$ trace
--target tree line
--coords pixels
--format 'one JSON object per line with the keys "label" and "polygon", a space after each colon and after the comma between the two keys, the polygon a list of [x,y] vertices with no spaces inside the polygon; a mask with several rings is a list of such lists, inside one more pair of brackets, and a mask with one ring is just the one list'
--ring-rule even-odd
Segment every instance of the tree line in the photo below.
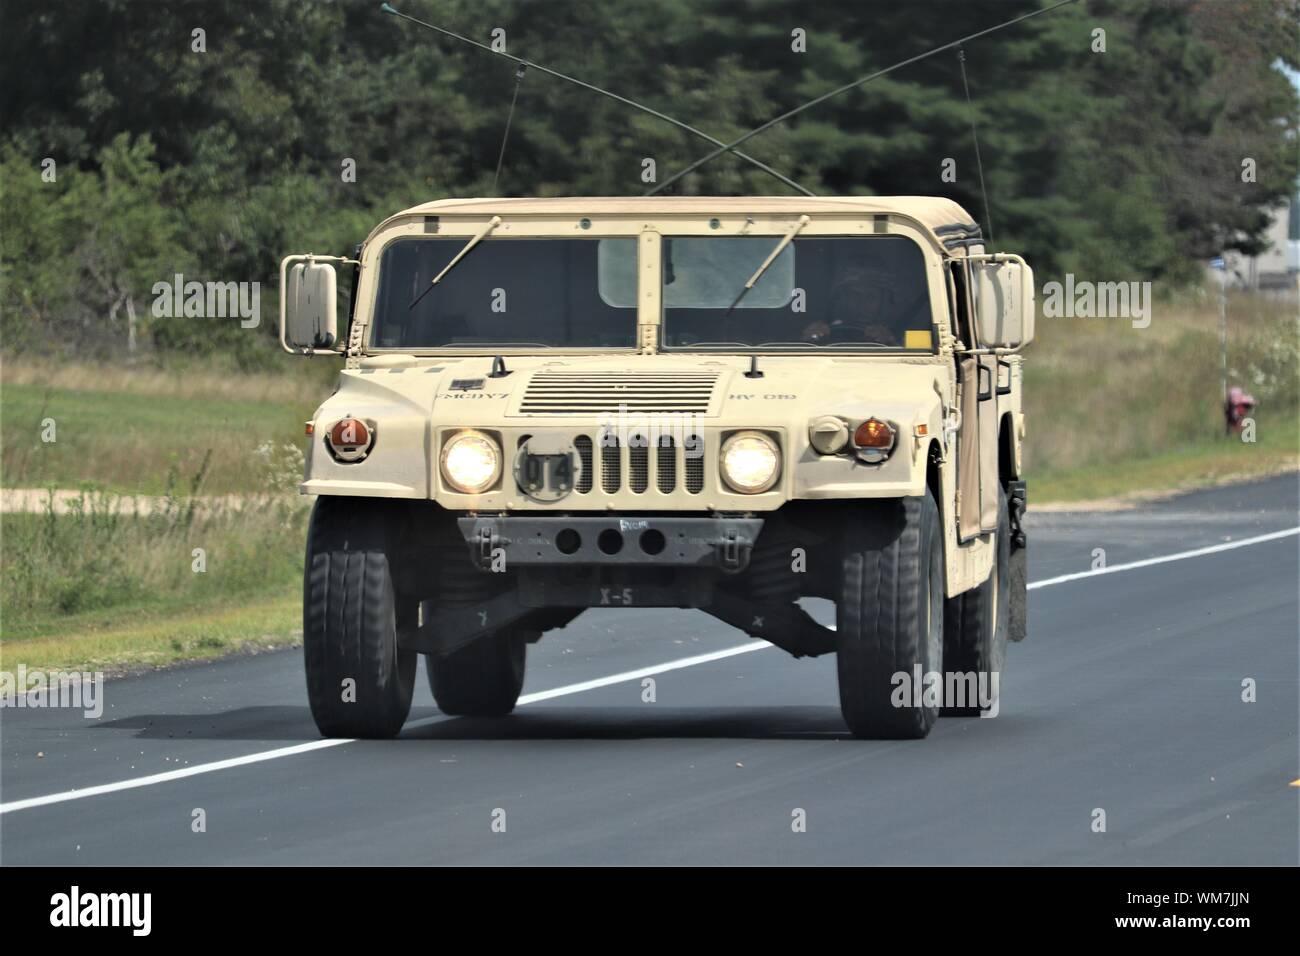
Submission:
{"label": "tree line", "polygon": [[[0,53],[0,331],[5,347],[109,356],[123,351],[231,351],[244,365],[267,361],[271,321],[253,336],[237,324],[159,320],[149,309],[151,288],[174,277],[275,284],[279,257],[291,251],[348,253],[381,217],[419,202],[450,196],[636,195],[646,190],[647,158],[659,180],[709,151],[708,145],[670,125],[532,70],[522,78],[499,182],[493,179],[516,78],[514,64],[383,14],[377,0],[218,2],[214,0],[7,0]],[[822,194],[935,194],[956,199],[993,232],[996,246],[1023,252],[1044,281],[1059,274],[1180,284],[1195,279],[1198,261],[1231,249],[1257,253],[1271,212],[1294,191],[1300,168],[1300,103],[1279,66],[1299,67],[1300,0],[1083,0],[967,44],[965,85],[955,50],[936,55],[841,95],[747,142],[745,151]],[[646,103],[726,141],[808,99],[910,56],[1047,4],[1047,0],[803,3],[796,0],[553,0],[399,0],[400,10]],[[774,194],[788,189],[734,156],[723,156],[672,186],[677,194]],[[978,138],[989,205],[982,198],[972,125]]]}

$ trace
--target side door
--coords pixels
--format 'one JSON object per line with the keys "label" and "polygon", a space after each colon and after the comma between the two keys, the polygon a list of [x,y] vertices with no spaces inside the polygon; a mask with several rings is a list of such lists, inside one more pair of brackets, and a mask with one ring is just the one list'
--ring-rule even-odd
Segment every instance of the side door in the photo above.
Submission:
{"label": "side door", "polygon": [[[996,530],[998,495],[998,425],[999,363],[995,356],[974,355],[959,352],[956,356],[961,417],[957,455],[958,501],[958,540],[963,543],[986,532]],[[973,291],[974,276],[969,260],[958,258],[949,263],[949,286],[955,335],[964,349],[979,349],[975,318],[976,298]]]}

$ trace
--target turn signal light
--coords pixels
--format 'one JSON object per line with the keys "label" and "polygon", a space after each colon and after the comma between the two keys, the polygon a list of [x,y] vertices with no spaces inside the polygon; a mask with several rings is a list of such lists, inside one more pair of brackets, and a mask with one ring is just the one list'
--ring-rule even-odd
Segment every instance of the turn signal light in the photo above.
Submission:
{"label": "turn signal light", "polygon": [[890,454],[894,448],[896,432],[891,424],[875,418],[870,418],[859,425],[853,434],[853,441],[858,459],[869,464],[877,464],[884,461]]}
{"label": "turn signal light", "polygon": [[894,440],[894,430],[887,422],[872,418],[862,423],[856,430],[854,434],[854,445],[860,448],[889,449],[892,445]]}
{"label": "turn signal light", "polygon": [[349,417],[339,420],[330,428],[327,437],[330,450],[336,459],[343,462],[357,462],[368,454],[372,441],[372,433],[368,426],[359,419]]}

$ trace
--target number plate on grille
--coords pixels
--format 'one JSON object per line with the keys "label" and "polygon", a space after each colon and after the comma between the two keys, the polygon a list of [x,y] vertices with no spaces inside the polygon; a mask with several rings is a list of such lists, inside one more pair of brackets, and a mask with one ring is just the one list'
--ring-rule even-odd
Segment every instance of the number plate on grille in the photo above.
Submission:
{"label": "number plate on grille", "polygon": [[534,500],[545,502],[557,501],[569,494],[574,488],[581,470],[581,463],[570,442],[533,436],[518,448],[514,470],[516,482],[521,492]]}

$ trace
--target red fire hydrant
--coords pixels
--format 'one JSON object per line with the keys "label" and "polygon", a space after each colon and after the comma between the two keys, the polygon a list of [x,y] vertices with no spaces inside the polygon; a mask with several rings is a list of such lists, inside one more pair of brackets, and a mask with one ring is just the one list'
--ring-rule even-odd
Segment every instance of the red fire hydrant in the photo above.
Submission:
{"label": "red fire hydrant", "polygon": [[1254,397],[1244,392],[1242,388],[1234,386],[1229,389],[1224,408],[1225,418],[1225,430],[1228,434],[1241,432],[1244,419],[1257,407],[1257,402]]}

